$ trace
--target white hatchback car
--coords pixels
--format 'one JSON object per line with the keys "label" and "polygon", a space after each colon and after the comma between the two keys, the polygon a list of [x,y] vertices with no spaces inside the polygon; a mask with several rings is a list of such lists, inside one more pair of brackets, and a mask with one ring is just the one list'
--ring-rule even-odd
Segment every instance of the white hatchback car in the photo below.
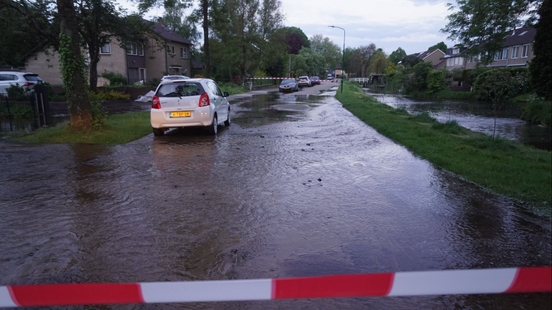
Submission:
{"label": "white hatchback car", "polygon": [[201,127],[207,127],[208,132],[213,135],[217,134],[219,124],[230,125],[230,105],[226,97],[230,95],[226,92],[222,92],[216,82],[210,79],[202,78],[192,78],[194,79],[171,80],[163,80],[158,86],[152,99],[152,104],[150,118],[152,128],[155,136],[159,136],[163,135],[165,131],[171,128],[190,127],[200,126]]}

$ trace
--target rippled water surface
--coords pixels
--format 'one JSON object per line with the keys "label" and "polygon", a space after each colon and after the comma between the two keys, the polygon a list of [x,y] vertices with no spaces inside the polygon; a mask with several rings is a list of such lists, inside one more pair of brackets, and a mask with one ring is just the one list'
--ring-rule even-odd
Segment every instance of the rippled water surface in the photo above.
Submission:
{"label": "rippled water surface", "polygon": [[455,120],[458,124],[471,130],[484,133],[491,136],[493,135],[516,141],[542,149],[548,150],[552,150],[552,135],[551,128],[537,125],[531,125],[520,119],[522,112],[518,106],[511,104],[506,104],[496,111],[496,118],[490,103],[482,102],[450,101],[451,100],[435,101],[418,101],[409,99],[399,95],[389,95],[378,93],[369,93],[381,102],[396,108],[404,108],[409,112],[414,114],[426,112],[441,122],[445,122]]}
{"label": "rippled water surface", "polygon": [[[551,225],[549,220],[531,215],[513,201],[490,193],[418,158],[356,119],[332,97],[302,96],[270,94],[232,102],[232,126],[220,129],[217,137],[208,136],[198,129],[175,130],[163,137],[148,136],[128,144],[115,146],[83,145],[34,145],[0,142],[0,285],[79,282],[139,282],[267,278],[340,274],[551,265]],[[371,308],[402,309],[424,308],[515,309],[550,309],[551,294],[513,294],[509,295],[438,296],[416,297],[324,299],[245,302],[104,306],[93,309],[348,309]]]}

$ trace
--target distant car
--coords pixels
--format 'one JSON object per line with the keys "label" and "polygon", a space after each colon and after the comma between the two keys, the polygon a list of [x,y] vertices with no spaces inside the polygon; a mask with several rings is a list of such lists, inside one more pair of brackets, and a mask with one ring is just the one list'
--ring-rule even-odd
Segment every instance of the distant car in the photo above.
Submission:
{"label": "distant car", "polygon": [[311,85],[320,85],[321,83],[320,78],[317,76],[312,76],[310,77]]}
{"label": "distant car", "polygon": [[190,77],[182,75],[165,75],[167,76],[163,76],[161,80],[174,80],[189,79]]}
{"label": "distant car", "polygon": [[7,96],[7,89],[13,85],[17,85],[24,88],[26,90],[32,90],[36,84],[45,82],[38,75],[31,72],[26,72],[4,71],[0,71],[0,94]]}
{"label": "distant car", "polygon": [[308,76],[300,76],[298,79],[299,88],[300,87],[308,87],[312,86],[311,82]]}
{"label": "distant car", "polygon": [[190,127],[206,127],[210,134],[215,135],[218,133],[218,126],[223,123],[226,126],[230,126],[230,105],[226,98],[230,95],[226,92],[222,92],[216,82],[210,79],[202,78],[195,78],[193,79],[181,79],[177,80],[165,79],[158,86],[152,99],[152,104],[150,116],[150,120],[153,132],[155,136],[162,136],[166,130],[171,128]]}
{"label": "distant car", "polygon": [[332,81],[334,80],[332,79],[334,79],[332,74],[328,74],[327,76],[327,80]]}
{"label": "distant car", "polygon": [[279,86],[279,92],[295,92],[299,91],[299,86],[296,80],[294,79],[283,79]]}

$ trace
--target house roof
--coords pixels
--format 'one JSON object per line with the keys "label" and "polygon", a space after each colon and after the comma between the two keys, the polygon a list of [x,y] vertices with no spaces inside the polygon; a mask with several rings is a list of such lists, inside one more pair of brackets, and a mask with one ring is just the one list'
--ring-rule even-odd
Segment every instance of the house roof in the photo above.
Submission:
{"label": "house roof", "polygon": [[169,41],[170,41],[187,44],[191,44],[191,42],[187,39],[186,39],[169,29],[164,25],[158,22],[157,21],[154,25],[153,30],[163,38]]}
{"label": "house roof", "polygon": [[521,44],[533,43],[536,32],[535,28],[528,27],[524,27],[524,28],[515,29],[506,37],[504,41],[503,46],[507,47],[508,46],[523,45]]}
{"label": "house roof", "polygon": [[418,53],[417,57],[423,60],[433,54],[437,52],[439,52],[443,55],[441,56],[445,55],[445,53],[439,49],[434,49],[436,50],[430,50],[420,53]]}

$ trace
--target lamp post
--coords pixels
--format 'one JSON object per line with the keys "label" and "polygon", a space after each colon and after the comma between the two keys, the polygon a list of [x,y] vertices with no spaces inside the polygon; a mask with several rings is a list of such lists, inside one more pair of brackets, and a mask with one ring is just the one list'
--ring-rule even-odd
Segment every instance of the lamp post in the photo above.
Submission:
{"label": "lamp post", "polygon": [[344,34],[343,44],[342,57],[342,69],[341,76],[342,74],[341,81],[341,93],[343,92],[343,88],[344,70],[344,58],[345,40],[345,36],[346,32],[345,29],[338,26],[337,26],[332,25],[328,27],[334,28],[338,28],[342,30],[343,30]]}

